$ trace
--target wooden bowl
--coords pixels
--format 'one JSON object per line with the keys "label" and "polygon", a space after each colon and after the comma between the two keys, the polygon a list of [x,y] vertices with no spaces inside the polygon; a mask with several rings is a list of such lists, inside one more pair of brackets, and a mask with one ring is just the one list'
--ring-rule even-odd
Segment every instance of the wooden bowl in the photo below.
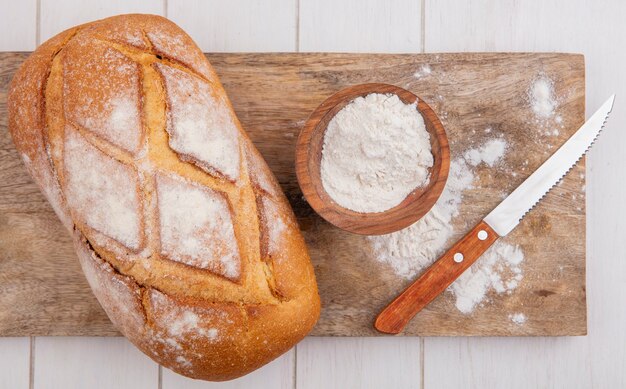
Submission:
{"label": "wooden bowl", "polygon": [[[327,221],[340,228],[353,233],[368,235],[377,235],[390,233],[409,226],[425,215],[437,201],[443,191],[448,175],[450,160],[448,140],[444,129],[438,117],[428,104],[409,91],[389,84],[374,83],[357,85],[339,91],[327,99],[310,115],[297,140],[295,161],[297,178],[301,189],[307,201],[316,212]],[[329,122],[342,108],[359,96],[365,96],[372,93],[395,94],[406,104],[411,104],[418,100],[417,109],[423,117],[426,128],[430,135],[431,148],[435,164],[429,169],[430,180],[427,186],[417,188],[412,192],[398,205],[384,212],[372,213],[361,213],[344,208],[332,200],[323,187],[320,170],[324,135]]]}

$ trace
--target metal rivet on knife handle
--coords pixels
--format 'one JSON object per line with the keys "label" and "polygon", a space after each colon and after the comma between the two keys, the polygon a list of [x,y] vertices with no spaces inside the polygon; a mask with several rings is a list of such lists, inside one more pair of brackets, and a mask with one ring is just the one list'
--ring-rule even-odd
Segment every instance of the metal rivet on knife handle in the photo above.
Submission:
{"label": "metal rivet on knife handle", "polygon": [[[468,268],[497,240],[498,236],[486,222],[482,221],[468,233],[429,268],[412,284],[381,312],[375,321],[375,328],[382,332],[393,334],[399,333],[415,314],[427,305],[441,293]],[[482,241],[478,239],[478,233],[481,229],[488,233],[488,237]],[[461,254],[461,262],[456,260],[460,257],[456,254]]]}

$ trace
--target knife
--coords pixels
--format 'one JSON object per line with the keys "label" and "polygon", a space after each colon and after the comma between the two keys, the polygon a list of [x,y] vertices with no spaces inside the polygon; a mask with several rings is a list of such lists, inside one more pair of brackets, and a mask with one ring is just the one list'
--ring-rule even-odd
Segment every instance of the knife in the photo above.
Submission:
{"label": "knife", "polygon": [[517,226],[522,218],[542,199],[552,187],[558,183],[586,152],[598,136],[612,109],[615,95],[613,95],[546,161],[468,233],[431,266],[380,313],[375,322],[375,328],[382,333],[398,334],[414,316],[440,294],[466,270],[499,238],[505,236]]}

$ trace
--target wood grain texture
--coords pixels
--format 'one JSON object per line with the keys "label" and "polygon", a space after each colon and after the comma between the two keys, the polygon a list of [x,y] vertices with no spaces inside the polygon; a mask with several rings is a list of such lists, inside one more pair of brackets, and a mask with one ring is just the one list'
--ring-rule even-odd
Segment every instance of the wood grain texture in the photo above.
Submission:
{"label": "wood grain texture", "polygon": [[320,51],[329,52],[374,52],[397,53],[415,53],[420,51],[421,37],[420,23],[421,15],[421,2],[413,0],[395,0],[385,1],[383,6],[378,0],[299,0],[300,10],[299,51],[304,52]]}
{"label": "wood grain texture", "polygon": [[[570,388],[609,388],[626,387],[626,371],[624,367],[626,355],[626,278],[626,239],[626,208],[623,200],[626,194],[626,155],[623,151],[626,135],[623,129],[626,125],[626,75],[623,71],[626,52],[615,49],[622,46],[626,32],[623,16],[626,12],[626,3],[618,0],[603,1],[577,0],[565,4],[561,1],[521,2],[439,0],[426,2],[426,48],[432,51],[484,50],[505,51],[570,51],[585,54],[587,87],[587,113],[591,114],[613,93],[617,93],[615,107],[602,134],[587,156],[587,286],[589,313],[589,332],[586,337],[545,339],[443,339],[425,339],[425,365],[426,388],[454,387],[499,387],[516,388],[539,387]],[[458,367],[449,369],[451,363]]]}
{"label": "wood grain texture", "polygon": [[[461,239],[449,248],[450,249],[428,268],[378,315],[375,322],[375,328],[383,333],[396,334],[402,331],[409,321],[427,305],[442,293],[486,251],[499,237],[486,222],[481,221]],[[481,233],[485,234],[484,240],[478,237]]]}
{"label": "wood grain texture", "polygon": [[[550,155],[550,151],[564,142],[583,121],[584,97],[584,65],[582,56],[555,54],[457,54],[423,55],[277,54],[210,54],[209,58],[220,76],[242,123],[278,178],[294,208],[308,244],[318,279],[324,310],[313,335],[377,335],[371,324],[377,313],[409,283],[393,273],[392,269],[375,261],[367,238],[344,232],[323,221],[304,202],[296,181],[294,169],[294,148],[297,135],[309,113],[332,93],[353,84],[371,82],[385,82],[403,87],[423,97],[440,116],[448,135],[453,159],[492,136],[504,136],[513,151],[504,158],[509,170],[477,167],[475,187],[465,190],[459,217],[453,221],[459,237],[483,217]],[[463,315],[455,309],[452,297],[447,292],[417,315],[405,331],[406,335],[547,335],[582,334],[586,332],[584,237],[583,165],[579,165],[566,178],[506,239],[521,246],[525,253],[524,271],[528,275],[512,295],[490,296],[492,302],[471,315]],[[2,113],[0,167],[0,239],[2,243],[0,273],[8,282],[2,284],[0,311],[9,312],[7,320],[0,321],[0,333],[7,335],[30,334],[116,334],[84,283],[67,238],[41,195],[28,177],[7,135],[6,115]],[[564,127],[558,136],[548,136],[528,118],[527,89],[539,73],[553,75],[557,94],[564,96],[559,108]],[[2,54],[1,112],[5,112],[6,83],[24,55]],[[524,326],[516,326],[508,320],[507,314],[523,305],[529,319]],[[429,77],[415,78],[412,74],[426,64],[433,70]],[[494,129],[489,136],[483,130],[488,126]],[[282,91],[290,91],[288,100]]]}
{"label": "wood grain texture", "polygon": [[60,32],[71,27],[84,23],[123,13],[142,13],[155,14],[163,16],[165,13],[164,2],[156,0],[135,0],[130,2],[123,0],[109,0],[105,1],[93,0],[41,0],[40,19],[40,33],[39,42],[41,43]]}
{"label": "wood grain texture", "polygon": [[333,389],[356,388],[364,389],[395,388],[401,389],[410,388],[420,388],[421,378],[421,350],[419,338],[336,338],[323,337],[319,338],[307,338],[297,346],[298,356],[296,375],[296,388],[301,389]]}
{"label": "wood grain texture", "polygon": [[25,389],[29,387],[30,355],[30,339],[27,337],[14,338],[0,338],[0,388]]}
{"label": "wood grain texture", "polygon": [[[323,218],[332,224],[349,232],[365,235],[380,235],[394,232],[409,226],[421,218],[432,208],[439,198],[445,186],[448,175],[450,163],[449,145],[443,126],[436,114],[428,104],[409,91],[390,84],[372,83],[357,85],[343,89],[327,99],[314,110],[305,123],[296,143],[295,169],[299,185],[309,205]],[[414,189],[400,204],[384,212],[372,213],[360,213],[345,208],[336,203],[326,191],[322,183],[321,172],[322,151],[326,129],[334,116],[357,97],[364,97],[372,93],[387,94],[396,94],[404,104],[416,104],[416,108],[424,119],[426,129],[430,136],[431,151],[434,159],[433,166],[427,170],[430,178],[427,185]]]}
{"label": "wood grain texture", "polygon": [[225,382],[209,382],[190,379],[163,368],[161,389],[209,389],[213,388],[226,389],[246,389],[250,388],[263,389],[286,389],[293,388],[293,376],[296,359],[296,353],[294,348],[274,361],[251,373],[241,378]]}
{"label": "wood grain texture", "polygon": [[33,389],[114,389],[121,388],[144,389],[155,389],[158,385],[158,365],[143,354],[124,338],[80,337],[37,337],[35,345],[33,385]]}
{"label": "wood grain texture", "polygon": [[12,1],[10,0],[0,0],[0,25],[2,29],[0,36],[0,51],[22,51],[33,50],[36,45],[36,26],[37,22],[36,17],[36,10],[37,0]]}
{"label": "wood grain texture", "polygon": [[231,0],[227,1],[217,0],[167,0],[167,16],[187,32],[197,43],[202,50],[213,52],[269,52],[292,51],[296,50],[297,8],[297,0]]}

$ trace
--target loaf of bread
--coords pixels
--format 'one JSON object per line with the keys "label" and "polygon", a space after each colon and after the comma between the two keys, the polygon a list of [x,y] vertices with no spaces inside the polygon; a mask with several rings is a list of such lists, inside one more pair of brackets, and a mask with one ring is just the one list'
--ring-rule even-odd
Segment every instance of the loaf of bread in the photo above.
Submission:
{"label": "loaf of bread", "polygon": [[121,15],[72,28],[45,42],[26,60],[13,79],[8,100],[10,132],[27,168],[72,236],[82,269],[97,299],[119,331],[153,360],[183,375],[204,380],[228,380],[247,374],[287,351],[310,331],[319,316],[320,303],[314,273],[293,212],[269,168],[244,132],[211,65],[189,36],[173,23],[161,17],[145,15]]}

